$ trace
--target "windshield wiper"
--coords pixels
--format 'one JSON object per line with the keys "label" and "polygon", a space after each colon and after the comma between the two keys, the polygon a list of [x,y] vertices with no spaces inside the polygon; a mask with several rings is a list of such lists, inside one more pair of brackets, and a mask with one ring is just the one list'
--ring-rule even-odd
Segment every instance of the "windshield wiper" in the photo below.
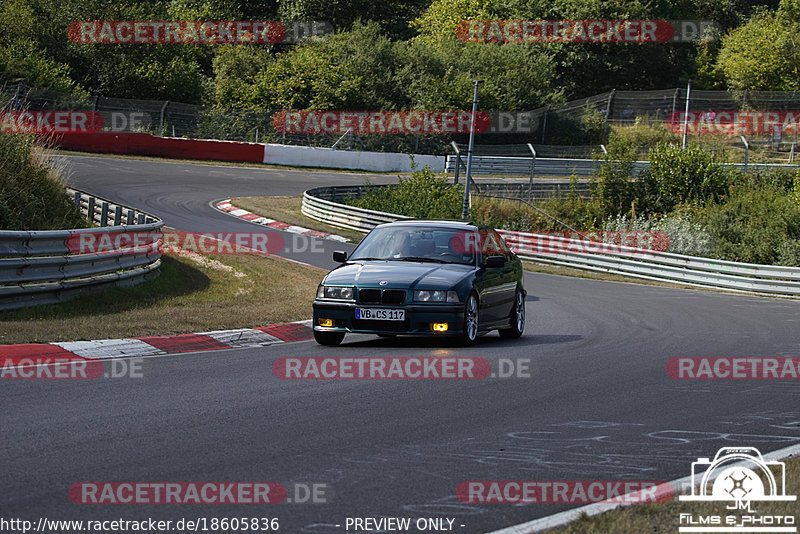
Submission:
{"label": "windshield wiper", "polygon": [[386,258],[366,257],[360,257],[356,258],[348,258],[347,262],[348,261],[387,261],[390,259]]}
{"label": "windshield wiper", "polygon": [[419,257],[415,257],[406,257],[396,258],[396,260],[403,261],[426,262],[431,262],[447,264],[453,262],[437,258]]}

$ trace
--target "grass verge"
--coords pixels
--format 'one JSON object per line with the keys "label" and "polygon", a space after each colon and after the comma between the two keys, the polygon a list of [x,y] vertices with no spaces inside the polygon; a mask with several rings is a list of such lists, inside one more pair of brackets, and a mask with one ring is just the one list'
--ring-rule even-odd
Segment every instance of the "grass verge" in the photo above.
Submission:
{"label": "grass verge", "polygon": [[65,341],[164,335],[259,326],[281,322],[310,319],[315,290],[326,271],[262,255],[193,255],[163,256],[161,274],[158,278],[132,287],[111,289],[61,303],[4,312],[0,318],[0,344]]}
{"label": "grass verge", "polygon": [[319,222],[305,216],[301,213],[302,197],[270,196],[236,197],[230,201],[234,206],[248,210],[261,216],[273,219],[290,224],[300,226],[314,230],[336,234],[348,238],[351,242],[358,243],[366,235],[361,233],[336,227]]}
{"label": "grass verge", "polygon": [[[680,526],[691,526],[687,523],[680,524],[680,514],[709,515],[721,516],[723,522],[721,526],[725,526],[725,517],[733,513],[725,508],[725,503],[713,503],[681,502],[675,497],[671,501],[660,504],[642,504],[618,509],[592,517],[584,516],[566,526],[545,531],[550,534],[606,534],[631,533],[676,534]],[[789,502],[762,502],[752,501],[751,508],[755,511],[752,516],[793,516],[796,524],[800,519],[797,514],[800,509],[799,501]],[[786,495],[800,495],[800,457],[786,460]]]}

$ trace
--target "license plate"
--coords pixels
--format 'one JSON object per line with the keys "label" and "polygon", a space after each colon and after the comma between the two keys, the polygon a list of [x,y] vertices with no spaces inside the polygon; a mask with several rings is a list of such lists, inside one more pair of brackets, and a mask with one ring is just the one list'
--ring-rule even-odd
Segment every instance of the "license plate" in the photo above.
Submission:
{"label": "license plate", "polygon": [[405,310],[399,309],[385,309],[363,308],[356,308],[355,313],[355,318],[362,320],[378,320],[403,321],[405,317]]}

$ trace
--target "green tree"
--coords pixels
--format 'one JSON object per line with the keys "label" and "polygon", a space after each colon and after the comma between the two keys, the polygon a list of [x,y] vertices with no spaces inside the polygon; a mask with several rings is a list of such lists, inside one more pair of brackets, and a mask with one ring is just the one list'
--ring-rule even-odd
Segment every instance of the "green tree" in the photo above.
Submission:
{"label": "green tree", "polygon": [[800,30],[797,3],[783,1],[778,11],[761,11],[756,14],[744,25],[731,31],[723,39],[717,62],[718,67],[723,74],[729,87],[736,90],[750,89],[757,90],[800,90],[800,47],[795,37]]}
{"label": "green tree", "polygon": [[[356,23],[351,30],[337,34],[327,41],[308,41],[280,54],[271,62],[265,62],[263,57],[259,56],[259,61],[266,64],[254,75],[248,74],[252,79],[252,85],[244,89],[239,101],[245,107],[257,109],[313,109],[317,110],[338,109],[356,110],[395,109],[402,100],[402,92],[397,89],[394,73],[396,66],[394,46],[390,40],[381,34],[379,26],[375,23],[364,24]],[[215,68],[220,73],[226,63],[223,59]],[[230,56],[241,57],[242,53],[230,54]],[[244,65],[240,70],[248,69]]]}
{"label": "green tree", "polygon": [[281,20],[290,21],[322,21],[332,23],[338,30],[349,30],[356,21],[376,23],[393,38],[405,38],[410,37],[411,33],[408,22],[422,12],[427,6],[430,0],[407,0],[385,1],[363,0],[281,0],[280,13]]}

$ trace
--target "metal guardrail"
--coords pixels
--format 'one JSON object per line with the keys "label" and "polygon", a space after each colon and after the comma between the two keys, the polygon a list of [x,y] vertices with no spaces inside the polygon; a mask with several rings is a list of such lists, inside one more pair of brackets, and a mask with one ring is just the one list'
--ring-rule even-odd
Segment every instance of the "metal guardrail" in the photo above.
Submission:
{"label": "metal guardrail", "polygon": [[[379,224],[410,218],[399,215],[363,209],[324,199],[319,195],[337,198],[336,191],[338,187],[321,187],[308,190],[304,192],[301,210],[303,214],[311,218],[337,227],[366,233]],[[358,187],[364,188],[368,186],[348,187],[348,194],[354,194]]]}
{"label": "metal guardrail", "polygon": [[[67,190],[73,195],[83,214],[102,227],[51,231],[0,231],[0,310],[58,302],[79,296],[95,289],[135,284],[157,276],[161,261],[160,249],[162,234],[160,230],[164,223],[153,215],[75,190]],[[89,246],[90,243],[103,243],[102,250]]]}
{"label": "metal guardrail", "polygon": [[[508,244],[522,259],[585,270],[610,273],[643,279],[677,283],[693,286],[776,296],[800,296],[800,268],[794,267],[751,264],[697,257],[630,247],[564,238],[559,236],[498,230]],[[378,224],[409,218],[400,215],[366,210],[334,202],[318,195],[334,197],[336,187],[310,189],[304,193],[302,212],[319,221],[366,233]],[[604,247],[602,252],[591,252],[600,248]]]}
{"label": "metal guardrail", "polygon": [[[473,156],[472,173],[477,174],[502,176],[511,175],[529,175],[589,178],[593,176],[598,169],[602,161],[590,159],[493,156]],[[800,169],[800,166],[791,164],[743,163],[723,163],[722,165],[735,167],[743,171],[754,168],[761,169],[781,168]],[[458,157],[454,155],[447,155],[445,171],[449,173],[455,173]],[[650,161],[634,161],[633,166],[633,174],[637,175],[649,167]],[[462,161],[459,173],[466,170]]]}

